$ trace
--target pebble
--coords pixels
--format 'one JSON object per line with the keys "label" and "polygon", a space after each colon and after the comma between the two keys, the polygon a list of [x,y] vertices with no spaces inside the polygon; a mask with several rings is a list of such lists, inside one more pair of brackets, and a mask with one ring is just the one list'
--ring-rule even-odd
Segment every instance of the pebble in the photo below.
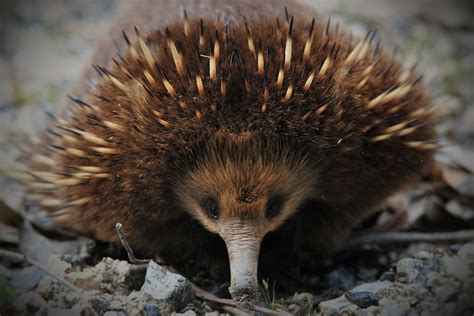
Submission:
{"label": "pebble", "polygon": [[301,293],[296,296],[295,301],[302,302],[309,302],[313,301],[314,297],[311,293],[309,293],[303,292],[305,293]]}
{"label": "pebble", "polygon": [[450,274],[461,280],[468,278],[470,271],[469,266],[469,262],[465,260],[466,259],[458,256],[446,256],[442,259],[442,263],[446,270],[448,274]]}
{"label": "pebble", "polygon": [[474,243],[469,243],[464,245],[459,249],[458,253],[458,256],[463,257],[474,257]]}
{"label": "pebble", "polygon": [[394,271],[387,271],[383,273],[382,274],[379,279],[379,281],[389,281],[393,282],[395,279],[395,275],[396,275]]}
{"label": "pebble", "polygon": [[379,304],[383,306],[380,312],[380,316],[403,316],[407,315],[407,314],[410,309],[410,304],[403,302],[392,300],[381,300]]}
{"label": "pebble", "polygon": [[148,265],[145,277],[145,281],[141,289],[144,299],[164,300],[170,302],[173,306],[175,310],[179,310],[185,307],[193,299],[194,294],[191,288],[191,284],[182,276],[168,271],[164,269],[151,259]]}
{"label": "pebble", "polygon": [[51,271],[60,276],[63,276],[72,269],[70,268],[72,268],[70,263],[64,260],[62,255],[52,255],[48,257],[48,267]]}
{"label": "pebble", "polygon": [[349,291],[350,292],[366,292],[377,293],[382,290],[390,288],[393,284],[393,282],[387,281],[376,281],[378,282],[366,283],[358,286]]}
{"label": "pebble", "polygon": [[143,311],[145,316],[159,316],[163,315],[160,309],[157,305],[153,304],[145,304],[143,307]]}
{"label": "pebble", "polygon": [[340,297],[330,300],[319,303],[319,308],[322,315],[335,315],[346,314],[350,315],[355,313],[360,308],[354,304],[347,300],[344,296],[340,296]]}
{"label": "pebble", "polygon": [[422,277],[420,269],[422,265],[422,261],[418,259],[404,258],[399,261],[396,265],[397,269],[396,270],[396,279],[401,282],[406,283],[410,283]]}
{"label": "pebble", "polygon": [[373,305],[377,305],[379,300],[379,296],[375,293],[369,292],[346,292],[345,294],[345,298],[352,303],[353,303],[360,307],[365,308],[366,308]]}
{"label": "pebble", "polygon": [[415,256],[418,259],[429,259],[433,257],[433,254],[428,252],[424,250],[419,251]]}
{"label": "pebble", "polygon": [[25,292],[30,290],[37,286],[37,285],[44,276],[46,274],[35,266],[31,266],[23,269],[12,272],[11,277],[11,285],[15,288],[19,289]]}
{"label": "pebble", "polygon": [[25,292],[21,294],[15,299],[13,304],[17,309],[19,311],[25,311],[30,309],[31,308],[37,310],[46,305],[47,303],[41,296],[41,295],[36,292],[32,291],[28,291],[30,292]]}
{"label": "pebble", "polygon": [[41,281],[39,282],[36,290],[43,298],[48,299],[54,289],[54,285],[52,276],[46,275],[47,276],[43,277]]}

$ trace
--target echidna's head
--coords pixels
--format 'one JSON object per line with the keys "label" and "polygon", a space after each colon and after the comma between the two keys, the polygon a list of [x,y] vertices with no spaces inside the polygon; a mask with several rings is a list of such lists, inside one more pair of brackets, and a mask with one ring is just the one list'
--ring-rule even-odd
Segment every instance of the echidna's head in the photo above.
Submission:
{"label": "echidna's head", "polygon": [[258,136],[227,134],[217,136],[206,145],[194,168],[186,175],[182,183],[178,186],[179,196],[184,208],[200,221],[205,228],[212,232],[220,235],[226,244],[230,263],[231,277],[230,294],[241,303],[251,303],[255,298],[257,287],[257,268],[261,241],[267,233],[276,229],[297,210],[301,203],[310,195],[315,183],[315,176],[309,167],[304,154],[291,152],[291,147],[278,140],[261,140]]}

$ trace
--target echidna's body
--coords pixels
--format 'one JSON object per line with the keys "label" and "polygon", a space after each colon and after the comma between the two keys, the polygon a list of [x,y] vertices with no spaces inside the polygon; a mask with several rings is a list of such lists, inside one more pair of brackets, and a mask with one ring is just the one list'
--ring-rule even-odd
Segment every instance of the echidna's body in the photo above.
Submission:
{"label": "echidna's body", "polygon": [[[74,105],[55,121],[44,141],[45,148],[33,158],[30,187],[34,198],[57,217],[58,221],[81,231],[92,231],[100,239],[115,240],[114,223],[123,222],[132,246],[173,260],[216,252],[214,246],[221,236],[228,248],[232,273],[231,294],[242,300],[254,291],[260,242],[267,232],[275,230],[294,217],[299,246],[310,250],[333,244],[345,238],[353,227],[384,201],[388,195],[417,179],[430,163],[434,137],[425,93],[416,78],[372,43],[374,33],[356,41],[321,17],[313,21],[305,17],[314,13],[290,4],[288,21],[282,13],[277,20],[272,10],[283,8],[280,2],[260,6],[256,15],[249,3],[240,3],[247,11],[240,11],[222,1],[207,1],[214,12],[205,14],[203,20],[193,11],[195,3],[186,7],[189,17],[169,23],[164,29],[125,35],[125,48],[108,67],[94,66],[100,76],[90,94],[72,100]],[[308,217],[295,216],[303,208],[310,211]],[[160,3],[147,12],[160,12]]]}

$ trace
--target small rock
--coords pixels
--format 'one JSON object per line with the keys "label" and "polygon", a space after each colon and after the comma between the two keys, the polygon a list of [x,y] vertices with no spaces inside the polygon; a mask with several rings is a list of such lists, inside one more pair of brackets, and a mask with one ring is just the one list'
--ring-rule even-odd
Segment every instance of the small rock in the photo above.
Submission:
{"label": "small rock", "polygon": [[396,278],[399,281],[403,283],[411,283],[415,281],[419,281],[424,276],[420,272],[422,265],[422,261],[418,259],[404,258],[397,262],[396,267],[397,267]]}
{"label": "small rock", "polygon": [[69,305],[73,305],[79,301],[80,299],[80,297],[78,293],[74,291],[68,291],[64,296],[64,302],[68,304]]}
{"label": "small rock", "polygon": [[205,313],[205,316],[219,316],[219,312],[215,311],[213,312],[209,312]]}
{"label": "small rock", "polygon": [[339,268],[333,271],[328,274],[328,283],[333,286],[337,286],[347,290],[351,288],[355,285],[357,280],[356,279],[354,275],[345,268],[343,267],[339,267]]}
{"label": "small rock", "polygon": [[456,217],[465,221],[469,221],[474,219],[474,209],[456,200],[452,200],[445,204],[445,208],[447,212]]}
{"label": "small rock", "polygon": [[38,284],[36,291],[44,298],[47,300],[49,299],[51,294],[54,289],[54,287],[53,278],[48,275],[46,275]]}
{"label": "small rock", "polygon": [[362,311],[365,312],[360,314],[366,316],[371,316],[380,315],[380,309],[382,309],[378,306],[371,306],[367,308]]}
{"label": "small rock", "polygon": [[141,292],[145,298],[157,300],[165,300],[171,303],[176,310],[179,310],[183,308],[192,300],[194,295],[190,283],[183,276],[169,272],[164,269],[155,262],[151,260],[148,265],[145,278],[145,281],[141,289]]}
{"label": "small rock", "polygon": [[97,313],[95,312],[90,304],[84,300],[78,302],[74,305],[71,310],[72,311],[75,313],[77,313],[80,315],[96,315]]}
{"label": "small rock", "polygon": [[429,259],[433,257],[433,254],[424,250],[419,251],[415,256],[418,259]]}
{"label": "small rock", "polygon": [[448,249],[455,253],[457,253],[462,247],[462,245],[458,244],[453,244],[449,245]]}
{"label": "small rock", "polygon": [[369,292],[377,294],[380,290],[390,288],[393,284],[392,282],[388,281],[376,281],[378,282],[366,283],[358,286],[349,291],[354,293],[357,292]]}
{"label": "small rock", "polygon": [[26,311],[30,312],[33,310],[35,311],[46,305],[47,303],[39,294],[33,291],[29,291],[21,294],[16,298],[14,302],[14,306],[20,311]]}
{"label": "small rock", "polygon": [[381,316],[405,316],[410,309],[410,304],[406,302],[400,302],[388,299],[384,299],[386,300],[380,300],[379,303],[382,307],[380,313]]}
{"label": "small rock", "polygon": [[393,271],[387,271],[383,273],[382,274],[379,279],[379,281],[388,281],[393,282],[395,279],[395,272]]}
{"label": "small rock", "polygon": [[24,291],[28,291],[34,288],[40,281],[44,277],[45,273],[36,267],[35,266],[31,266],[25,268],[21,270],[13,271],[11,277],[11,285],[16,288]]}
{"label": "small rock", "polygon": [[359,309],[359,307],[347,300],[344,296],[340,296],[340,297],[330,300],[322,302],[319,305],[321,315],[331,315],[350,314],[348,315],[355,314]]}
{"label": "small rock", "polygon": [[353,303],[360,307],[365,308],[370,306],[377,305],[379,300],[379,296],[375,293],[369,292],[346,292],[345,295],[346,299],[352,303]]}
{"label": "small rock", "polygon": [[145,304],[143,307],[144,315],[147,316],[161,316],[165,314],[162,314],[160,309],[157,305],[153,304]]}
{"label": "small rock", "polygon": [[296,310],[300,305],[292,303],[293,304],[289,304],[288,307],[287,306],[289,312],[292,312]]}
{"label": "small rock", "polygon": [[64,276],[66,272],[68,272],[71,268],[71,264],[65,261],[61,255],[50,255],[48,259],[48,266],[51,271],[60,276]]}
{"label": "small rock", "polygon": [[309,302],[313,301],[314,297],[311,293],[301,293],[296,296],[295,301],[300,302]]}
{"label": "small rock", "polygon": [[465,258],[457,256],[452,257],[450,256],[446,256],[442,258],[443,267],[444,266],[445,268],[447,273],[452,275],[461,280],[467,279],[470,273],[469,264],[469,263]]}
{"label": "small rock", "polygon": [[122,302],[119,300],[112,300],[114,301],[110,302],[109,307],[112,309],[121,309],[122,307]]}
{"label": "small rock", "polygon": [[127,295],[132,290],[139,290],[145,279],[145,268],[141,269],[132,269],[132,267],[127,261],[115,260],[111,258],[103,258],[93,269],[89,269],[88,276],[86,275],[85,279],[95,279],[95,276],[100,276],[106,284],[101,284],[106,287],[106,288],[122,295]]}
{"label": "small rock", "polygon": [[67,274],[67,279],[71,280],[75,285],[86,290],[96,289],[100,286],[105,284],[99,281],[102,281],[103,275],[100,273],[96,273],[90,268],[86,268],[81,271],[74,271]]}
{"label": "small rock", "polygon": [[459,249],[458,253],[458,256],[463,257],[474,257],[474,243],[469,243],[464,245]]}

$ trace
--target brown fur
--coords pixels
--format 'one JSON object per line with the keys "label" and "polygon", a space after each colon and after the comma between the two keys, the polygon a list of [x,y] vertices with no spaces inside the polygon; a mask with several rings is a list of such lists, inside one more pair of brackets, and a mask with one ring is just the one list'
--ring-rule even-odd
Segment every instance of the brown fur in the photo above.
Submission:
{"label": "brown fur", "polygon": [[[432,149],[429,143],[434,137],[431,119],[415,112],[428,106],[428,99],[421,84],[410,74],[401,84],[399,78],[403,71],[399,63],[371,43],[362,59],[350,63],[346,62],[359,41],[332,27],[326,32],[326,19],[318,18],[314,26],[312,47],[308,59],[302,57],[311,26],[309,12],[290,5],[290,14],[294,15],[291,63],[285,67],[285,60],[289,26],[281,10],[278,29],[273,10],[261,9],[256,17],[246,1],[246,15],[240,15],[229,27],[224,20],[204,15],[204,45],[199,46],[201,23],[189,8],[189,35],[183,34],[183,20],[174,19],[167,24],[169,35],[161,28],[137,35],[127,32],[130,48],[126,44],[114,63],[107,60],[108,68],[97,66],[98,78],[90,94],[82,95],[82,88],[76,88],[83,101],[76,100],[52,127],[39,153],[52,158],[54,163],[31,163],[32,169],[50,172],[50,177],[35,174],[31,187],[39,183],[52,184],[48,189],[31,189],[33,200],[41,204],[46,200],[57,199],[60,203],[46,205],[59,222],[75,230],[92,232],[101,240],[116,241],[114,223],[123,223],[133,247],[152,253],[157,253],[173,261],[203,255],[207,257],[226,256],[222,242],[213,233],[220,233],[215,221],[209,218],[200,206],[201,198],[214,197],[222,207],[219,221],[235,218],[251,219],[263,235],[289,222],[296,227],[288,238],[295,241],[299,247],[315,251],[340,243],[363,218],[378,207],[389,195],[416,181],[431,163]],[[388,90],[393,91],[409,83],[413,85],[407,94],[368,108],[369,103]],[[276,218],[267,219],[264,212],[268,201],[275,192],[284,197],[282,210]],[[215,78],[211,78],[209,67],[217,41],[220,46]],[[173,41],[185,66],[181,73],[172,54],[169,39]],[[140,36],[152,54],[156,66],[150,65],[138,40]],[[307,204],[317,206],[308,217],[298,217],[298,211]],[[374,140],[399,123],[407,124],[379,142]],[[79,179],[81,183],[64,185],[56,180]],[[286,73],[280,89],[277,80],[282,67]],[[204,92],[202,96],[195,75],[202,76]],[[259,70],[259,52],[265,61],[263,75]],[[325,74],[320,71],[329,55],[331,62]],[[400,129],[417,127],[411,133],[399,136]],[[314,80],[306,92],[305,85],[314,70]],[[86,172],[80,166],[98,167],[102,170]],[[256,51],[249,49],[249,32]],[[280,2],[272,2],[273,8],[282,9]],[[97,54],[111,55],[102,47]],[[367,80],[361,89],[356,88],[367,76]],[[370,75],[363,73],[372,65]],[[245,16],[249,29],[242,22]],[[91,141],[90,135],[100,138]]]}

